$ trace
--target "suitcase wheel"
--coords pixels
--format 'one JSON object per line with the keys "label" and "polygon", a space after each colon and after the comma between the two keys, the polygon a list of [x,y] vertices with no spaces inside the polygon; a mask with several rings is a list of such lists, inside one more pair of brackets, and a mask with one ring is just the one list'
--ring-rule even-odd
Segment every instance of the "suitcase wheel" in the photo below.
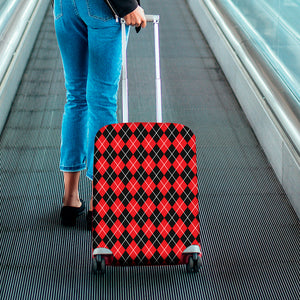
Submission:
{"label": "suitcase wheel", "polygon": [[196,253],[192,254],[194,255],[189,256],[187,265],[186,266],[187,272],[190,273],[194,271],[194,272],[198,273],[202,264],[202,260],[201,256],[200,256]]}
{"label": "suitcase wheel", "polygon": [[104,274],[106,269],[106,263],[104,257],[101,256],[101,255],[97,255],[93,257],[92,262],[92,270],[94,274],[98,274],[99,273]]}

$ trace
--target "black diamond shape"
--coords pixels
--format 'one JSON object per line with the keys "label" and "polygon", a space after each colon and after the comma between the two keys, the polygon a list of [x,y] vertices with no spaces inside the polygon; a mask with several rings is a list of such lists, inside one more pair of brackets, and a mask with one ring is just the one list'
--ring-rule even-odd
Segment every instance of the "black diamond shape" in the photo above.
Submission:
{"label": "black diamond shape", "polygon": [[127,249],[133,240],[129,233],[125,230],[121,236],[120,235],[119,241],[125,249]]}
{"label": "black diamond shape", "polygon": [[134,239],[135,242],[140,249],[142,249],[148,241],[148,239],[144,232],[141,230],[140,230]]}
{"label": "black diamond shape", "polygon": [[124,164],[127,164],[130,159],[132,156],[133,155],[129,148],[128,148],[125,144],[123,148],[122,146],[121,152],[120,150],[119,156]]}
{"label": "black diamond shape", "polygon": [[122,266],[127,265],[131,266],[133,264],[133,260],[132,259],[129,255],[128,252],[125,251],[122,256],[119,260],[118,262],[120,266],[121,264]]}
{"label": "black diamond shape", "polygon": [[155,248],[156,249],[160,248],[159,247],[162,243],[164,239],[158,230],[155,230],[155,231],[151,237],[150,236],[150,241],[153,245]]}
{"label": "black diamond shape", "polygon": [[184,234],[182,235],[181,239],[182,243],[186,246],[190,246],[194,241],[195,238],[193,236],[189,230],[186,230]]}
{"label": "black diamond shape", "polygon": [[134,263],[137,265],[146,265],[148,262],[148,260],[144,253],[141,251],[140,251],[137,256],[134,260]]}
{"label": "black diamond shape", "polygon": [[174,251],[171,251],[165,261],[167,262],[165,263],[169,265],[173,264],[177,264],[181,261],[180,260],[176,255]]}
{"label": "black diamond shape", "polygon": [[117,198],[116,194],[115,194],[113,189],[111,188],[110,187],[104,195],[103,198],[109,207],[111,207],[114,203]]}
{"label": "black diamond shape", "polygon": [[161,150],[158,145],[155,145],[149,155],[150,155],[151,159],[152,158],[156,165],[157,164],[158,164],[161,159],[162,158],[164,154]]}
{"label": "black diamond shape", "polygon": [[182,153],[180,153],[185,162],[188,164],[195,155],[195,153],[189,145],[187,144],[181,152]]}
{"label": "black diamond shape", "polygon": [[175,145],[171,145],[166,152],[166,156],[171,163],[173,164],[174,162],[177,158],[179,154],[177,150],[174,146]]}
{"label": "black diamond shape", "polygon": [[93,226],[95,229],[100,222],[101,222],[102,218],[97,212],[97,214],[93,213]]}
{"label": "black diamond shape", "polygon": [[114,235],[112,231],[111,230],[109,231],[108,232],[103,239],[103,241],[106,245],[108,249],[111,249],[117,241],[117,239]]}
{"label": "black diamond shape", "polygon": [[177,137],[179,133],[174,124],[170,124],[170,125],[166,131],[166,134],[169,140],[173,143],[176,138]]}
{"label": "black diamond shape", "polygon": [[145,191],[141,188],[137,191],[137,192],[134,198],[135,198],[135,199],[140,206],[141,206],[145,203],[148,198],[148,196]]}
{"label": "black diamond shape", "polygon": [[117,177],[117,175],[111,167],[109,167],[104,174],[103,177],[107,183],[107,184],[111,186]]}
{"label": "black diamond shape", "polygon": [[141,187],[145,181],[148,177],[148,175],[142,166],[141,165],[137,171],[134,176],[137,181],[138,182]]}
{"label": "black diamond shape", "polygon": [[115,159],[117,157],[117,153],[114,150],[111,145],[109,145],[106,150],[103,154],[103,156],[109,164],[113,164],[112,163]]}
{"label": "black diamond shape", "polygon": [[133,218],[126,208],[125,208],[122,213],[119,217],[119,219],[122,224],[125,228],[129,225]]}
{"label": "black diamond shape", "polygon": [[189,166],[186,166],[182,173],[181,172],[181,176],[185,183],[188,185],[191,181],[196,175],[191,169]]}
{"label": "black diamond shape", "polygon": [[159,125],[159,124],[156,123],[153,127],[151,131],[150,130],[150,135],[152,138],[156,143],[160,140],[164,133]]}
{"label": "black diamond shape", "polygon": [[110,228],[114,225],[117,220],[117,218],[114,213],[111,209],[109,209],[105,216],[103,218],[104,221],[109,228]]}
{"label": "black diamond shape", "polygon": [[108,125],[104,131],[103,134],[107,141],[110,143],[114,140],[117,135],[117,133],[112,125]]}
{"label": "black diamond shape", "polygon": [[177,222],[179,219],[179,217],[176,212],[172,207],[166,216],[166,219],[168,223],[169,223],[171,227],[175,227],[174,226]]}
{"label": "black diamond shape", "polygon": [[125,122],[122,127],[120,131],[119,130],[119,135],[123,142],[126,144],[132,135],[133,134],[131,130],[127,124]]}
{"label": "black diamond shape", "polygon": [[140,123],[136,130],[134,132],[135,137],[137,138],[140,143],[142,143],[148,134],[148,131],[147,131],[142,123]]}
{"label": "black diamond shape", "polygon": [[153,212],[151,216],[150,217],[151,222],[153,223],[156,228],[158,227],[164,218],[163,216],[157,208],[153,211]]}
{"label": "black diamond shape", "polygon": [[122,191],[119,197],[120,200],[125,207],[127,207],[127,206],[130,202],[132,200],[132,196],[131,194],[126,187],[122,190]]}
{"label": "black diamond shape", "polygon": [[172,207],[180,197],[176,191],[172,186],[166,195],[166,198],[168,202],[169,202]]}
{"label": "black diamond shape", "polygon": [[131,180],[133,176],[129,169],[125,166],[122,170],[120,174],[119,173],[119,177],[124,185],[127,185],[130,180]]}
{"label": "black diamond shape", "polygon": [[158,166],[155,166],[155,167],[151,173],[150,172],[150,177],[155,184],[156,185],[158,185],[161,180],[163,177],[164,176],[160,169],[159,170]]}
{"label": "black diamond shape", "polygon": [[160,253],[157,251],[155,251],[151,259],[150,258],[150,263],[153,265],[162,265],[164,263],[163,258],[162,258]]}
{"label": "black diamond shape", "polygon": [[176,169],[172,166],[171,166],[165,176],[166,176],[166,179],[173,185],[176,181],[178,179],[179,175]]}
{"label": "black diamond shape", "polygon": [[143,227],[146,222],[148,218],[146,214],[145,213],[142,208],[137,212],[137,213],[135,217],[134,218],[134,219],[141,229]]}
{"label": "black diamond shape", "polygon": [[179,240],[180,240],[175,231],[172,229],[166,237],[165,239],[169,246],[173,249],[176,245]]}
{"label": "black diamond shape", "polygon": [[193,200],[195,196],[192,192],[189,187],[186,187],[186,188],[182,194],[181,197],[184,202],[187,206],[190,205],[190,204]]}
{"label": "black diamond shape", "polygon": [[187,143],[188,143],[193,136],[194,135],[190,128],[189,128],[185,126],[181,129],[180,133],[183,138],[184,138]]}
{"label": "black diamond shape", "polygon": [[142,165],[146,158],[147,158],[148,154],[147,152],[142,145],[140,145],[134,154],[134,155],[138,162]]}
{"label": "black diamond shape", "polygon": [[185,225],[185,226],[189,227],[191,223],[192,223],[195,218],[189,209],[186,209],[182,215],[181,214],[181,219]]}
{"label": "black diamond shape", "polygon": [[150,198],[156,207],[157,206],[161,203],[161,202],[164,197],[160,190],[156,187],[150,195],[149,199]]}

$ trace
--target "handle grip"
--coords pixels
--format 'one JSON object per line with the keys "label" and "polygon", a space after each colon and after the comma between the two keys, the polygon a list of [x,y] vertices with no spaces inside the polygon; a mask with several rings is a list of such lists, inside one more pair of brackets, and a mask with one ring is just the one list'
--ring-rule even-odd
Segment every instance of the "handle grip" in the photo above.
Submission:
{"label": "handle grip", "polygon": [[156,22],[159,22],[160,17],[158,16],[160,15],[145,15],[147,23],[148,22],[154,22],[152,23]]}

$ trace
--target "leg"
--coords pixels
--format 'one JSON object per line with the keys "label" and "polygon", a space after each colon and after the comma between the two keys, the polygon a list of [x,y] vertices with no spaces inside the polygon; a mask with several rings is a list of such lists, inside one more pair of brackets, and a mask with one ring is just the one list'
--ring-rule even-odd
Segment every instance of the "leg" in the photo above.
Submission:
{"label": "leg", "polygon": [[54,10],[55,14],[55,28],[64,68],[65,80],[65,84],[67,92],[67,100],[65,105],[62,124],[61,141],[61,151],[60,168],[64,173],[65,190],[64,199],[64,205],[67,206],[79,207],[81,204],[79,200],[78,187],[80,171],[86,168],[87,121],[86,83],[87,81],[87,59],[88,55],[87,36],[87,30],[86,26],[78,16],[74,13],[75,9],[73,1],[67,0],[61,3],[63,6],[63,14],[59,13],[61,8],[59,0],[55,2]]}
{"label": "leg", "polygon": [[64,172],[64,178],[65,192],[63,200],[65,206],[80,207],[81,203],[79,197],[78,188],[80,176],[80,172]]}

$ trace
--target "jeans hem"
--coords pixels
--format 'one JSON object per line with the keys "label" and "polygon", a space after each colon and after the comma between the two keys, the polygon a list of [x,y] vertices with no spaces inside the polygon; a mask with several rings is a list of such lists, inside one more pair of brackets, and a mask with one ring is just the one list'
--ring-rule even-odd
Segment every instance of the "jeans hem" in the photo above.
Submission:
{"label": "jeans hem", "polygon": [[81,165],[72,167],[60,166],[60,171],[65,172],[78,172],[86,169],[86,165],[85,164]]}

